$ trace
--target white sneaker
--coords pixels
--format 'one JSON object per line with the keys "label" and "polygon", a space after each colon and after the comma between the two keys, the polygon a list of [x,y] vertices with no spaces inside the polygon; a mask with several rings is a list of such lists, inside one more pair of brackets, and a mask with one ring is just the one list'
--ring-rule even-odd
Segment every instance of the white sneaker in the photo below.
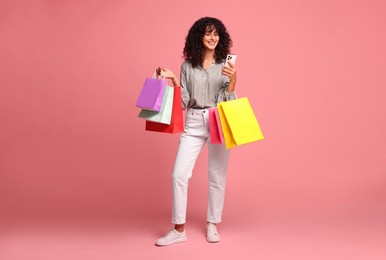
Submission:
{"label": "white sneaker", "polygon": [[220,240],[220,236],[218,232],[217,231],[216,225],[213,223],[208,223],[207,226],[207,241],[213,243],[219,242]]}
{"label": "white sneaker", "polygon": [[179,232],[175,229],[171,229],[165,236],[157,240],[156,243],[157,246],[165,246],[187,241],[187,236],[185,230],[183,232]]}

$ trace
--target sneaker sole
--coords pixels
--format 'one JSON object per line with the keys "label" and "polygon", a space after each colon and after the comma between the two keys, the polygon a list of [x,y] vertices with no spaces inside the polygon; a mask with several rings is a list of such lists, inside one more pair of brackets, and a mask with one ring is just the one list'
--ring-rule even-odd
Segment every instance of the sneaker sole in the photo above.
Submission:
{"label": "sneaker sole", "polygon": [[207,237],[207,241],[210,243],[216,243],[220,242],[220,239],[216,240],[212,240],[208,238]]}
{"label": "sneaker sole", "polygon": [[187,240],[187,238],[184,238],[182,239],[171,241],[169,243],[161,244],[157,244],[157,243],[154,245],[159,246],[167,246],[178,243],[186,242]]}

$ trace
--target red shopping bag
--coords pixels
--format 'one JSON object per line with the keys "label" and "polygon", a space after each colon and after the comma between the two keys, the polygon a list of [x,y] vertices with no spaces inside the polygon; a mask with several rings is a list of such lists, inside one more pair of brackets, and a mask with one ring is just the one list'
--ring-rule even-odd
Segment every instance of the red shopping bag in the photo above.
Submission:
{"label": "red shopping bag", "polygon": [[146,131],[150,131],[168,133],[180,133],[184,131],[183,117],[182,106],[181,89],[179,86],[175,86],[174,89],[173,103],[171,121],[170,125],[165,124],[156,122],[148,121],[146,121]]}

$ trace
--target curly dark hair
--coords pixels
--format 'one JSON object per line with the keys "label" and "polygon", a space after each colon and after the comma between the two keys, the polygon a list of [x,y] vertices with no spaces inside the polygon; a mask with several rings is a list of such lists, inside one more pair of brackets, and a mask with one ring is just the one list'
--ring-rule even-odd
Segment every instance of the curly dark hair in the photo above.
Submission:
{"label": "curly dark hair", "polygon": [[219,19],[210,17],[203,17],[195,22],[190,29],[186,38],[185,45],[183,52],[183,56],[185,60],[190,62],[193,67],[202,66],[205,50],[202,40],[206,32],[211,32],[215,29],[219,36],[219,40],[218,44],[215,49],[215,61],[219,63],[226,59],[227,54],[229,54],[233,43],[229,34],[226,28],[223,23]]}

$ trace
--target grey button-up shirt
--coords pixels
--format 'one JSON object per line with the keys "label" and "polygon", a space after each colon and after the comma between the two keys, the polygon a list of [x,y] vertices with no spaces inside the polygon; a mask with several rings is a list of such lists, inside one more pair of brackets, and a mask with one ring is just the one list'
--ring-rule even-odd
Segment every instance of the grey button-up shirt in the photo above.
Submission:
{"label": "grey button-up shirt", "polygon": [[183,109],[191,108],[200,109],[214,107],[219,103],[226,100],[231,100],[235,99],[234,92],[227,92],[226,90],[230,80],[227,76],[222,75],[222,71],[223,63],[213,63],[207,70],[200,66],[193,68],[189,61],[185,61],[182,65],[180,79],[182,98],[182,103]]}

